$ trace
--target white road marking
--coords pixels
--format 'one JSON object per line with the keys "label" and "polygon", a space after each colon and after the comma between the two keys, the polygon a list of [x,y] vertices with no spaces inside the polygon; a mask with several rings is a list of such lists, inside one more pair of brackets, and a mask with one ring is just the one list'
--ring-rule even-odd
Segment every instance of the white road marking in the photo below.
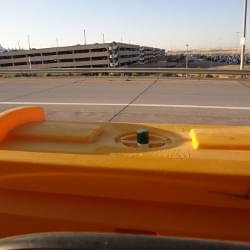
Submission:
{"label": "white road marking", "polygon": [[0,102],[0,105],[35,105],[40,106],[38,105],[45,106],[108,106],[115,107],[119,106],[121,107],[125,106],[132,107],[146,107],[151,108],[149,107],[155,108],[153,107],[160,108],[172,108],[191,109],[210,109],[231,110],[243,110],[250,111],[250,107],[241,107],[221,106],[215,106],[195,105],[182,105],[162,104],[129,104],[123,103],[125,104],[119,103],[80,103],[52,102],[29,102],[21,101],[23,102],[15,101],[9,102]]}

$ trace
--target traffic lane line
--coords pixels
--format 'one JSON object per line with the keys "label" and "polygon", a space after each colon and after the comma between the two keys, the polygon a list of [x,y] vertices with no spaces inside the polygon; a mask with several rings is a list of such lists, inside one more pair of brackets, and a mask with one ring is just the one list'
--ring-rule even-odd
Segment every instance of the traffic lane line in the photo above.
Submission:
{"label": "traffic lane line", "polygon": [[0,102],[0,105],[31,105],[52,106],[107,106],[120,107],[125,106],[132,107],[136,107],[141,108],[139,107],[158,108],[171,108],[192,109],[209,109],[230,110],[245,110],[250,111],[250,107],[238,106],[239,107],[227,106],[217,106],[197,105],[187,105],[183,104],[179,105],[165,104],[138,104],[118,103],[80,103],[74,102],[76,103],[70,102],[27,102],[24,101],[20,102]]}

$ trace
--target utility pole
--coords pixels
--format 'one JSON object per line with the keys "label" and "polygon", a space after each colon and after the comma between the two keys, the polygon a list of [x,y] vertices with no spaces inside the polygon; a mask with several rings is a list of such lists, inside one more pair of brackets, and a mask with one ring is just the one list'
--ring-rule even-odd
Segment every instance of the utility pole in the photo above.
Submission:
{"label": "utility pole", "polygon": [[241,59],[240,70],[244,70],[245,63],[246,57],[246,34],[247,18],[248,1],[249,0],[244,0],[244,13],[243,30],[243,35],[241,41]]}
{"label": "utility pole", "polygon": [[105,43],[105,34],[103,32],[103,43]]}
{"label": "utility pole", "polygon": [[84,28],[84,45],[86,45],[87,44],[86,31]]}
{"label": "utility pole", "polygon": [[[189,66],[189,44],[186,44],[186,70],[188,70]],[[188,78],[188,72],[186,75],[186,78]]]}
{"label": "utility pole", "polygon": [[189,44],[186,44],[186,69],[190,68],[189,67]]}
{"label": "utility pole", "polygon": [[[32,65],[31,58],[32,57],[28,56],[28,61],[29,69],[31,70],[32,69]],[[30,36],[31,35],[27,35],[27,38],[29,50],[31,50]]]}
{"label": "utility pole", "polygon": [[59,44],[59,40],[57,36],[56,39],[56,56],[57,68],[59,63],[58,56]]}

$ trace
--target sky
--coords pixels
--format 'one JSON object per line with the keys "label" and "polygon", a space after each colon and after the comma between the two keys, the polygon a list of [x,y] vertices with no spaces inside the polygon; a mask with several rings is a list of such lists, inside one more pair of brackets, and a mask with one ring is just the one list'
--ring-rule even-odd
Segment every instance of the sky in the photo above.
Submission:
{"label": "sky", "polygon": [[[6,48],[18,48],[19,44],[23,48],[28,48],[27,35],[29,34],[32,48],[39,48],[56,46],[57,40],[60,46],[80,44],[84,44],[84,28],[86,31],[88,43],[102,43],[104,33],[105,42],[120,41],[134,43],[142,45],[161,47],[168,50],[175,49],[184,49],[187,43],[192,49],[207,48],[211,48],[234,47],[239,46],[242,29],[244,0],[238,0],[121,0],[7,0],[0,0],[1,15],[0,16],[0,44]],[[248,27],[250,27],[250,15],[248,21]],[[248,39],[248,45],[250,45],[250,39]]]}

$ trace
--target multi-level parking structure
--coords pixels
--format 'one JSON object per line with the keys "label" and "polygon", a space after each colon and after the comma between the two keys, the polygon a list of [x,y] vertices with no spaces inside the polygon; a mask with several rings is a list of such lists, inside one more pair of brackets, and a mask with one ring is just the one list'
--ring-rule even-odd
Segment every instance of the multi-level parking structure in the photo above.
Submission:
{"label": "multi-level parking structure", "polygon": [[[63,47],[57,47],[40,49],[20,50],[11,51],[0,53],[0,68],[25,69],[30,68],[35,69],[58,68],[97,68],[120,67],[127,66],[133,64],[140,63],[141,55],[140,45],[120,43],[112,42],[114,43],[93,44],[87,45],[79,45]],[[155,59],[157,53],[161,53],[159,49],[155,49],[155,53],[148,56],[153,58],[145,60],[148,62]]]}
{"label": "multi-level parking structure", "polygon": [[140,63],[143,64],[154,63],[158,61],[165,56],[165,50],[157,48],[151,47],[141,46],[140,49]]}

